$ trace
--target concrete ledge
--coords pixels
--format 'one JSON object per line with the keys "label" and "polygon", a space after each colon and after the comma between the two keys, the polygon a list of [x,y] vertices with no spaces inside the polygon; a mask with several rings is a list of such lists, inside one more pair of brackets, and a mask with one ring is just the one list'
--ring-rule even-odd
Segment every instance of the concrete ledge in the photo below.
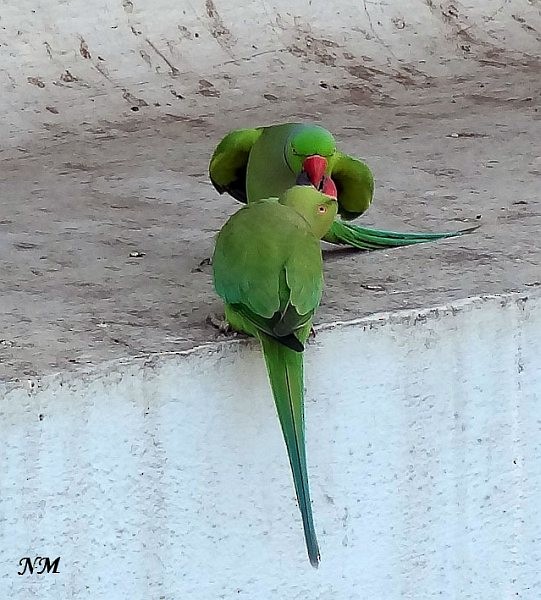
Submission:
{"label": "concrete ledge", "polygon": [[[167,120],[135,131],[75,138],[52,148],[31,147],[4,160],[0,191],[0,270],[2,274],[0,381],[11,381],[147,353],[186,350],[216,339],[216,332],[205,323],[208,313],[222,310],[211,285],[211,268],[201,262],[211,256],[215,233],[240,205],[231,198],[216,195],[206,176],[209,153],[229,125],[216,117],[202,128]],[[400,230],[450,230],[481,222],[482,228],[471,235],[434,244],[364,254],[335,248],[325,250],[325,295],[316,319],[321,323],[355,319],[376,312],[440,305],[471,296],[535,289],[540,284],[541,244],[541,208],[538,179],[541,161],[536,152],[541,132],[532,103],[512,104],[505,99],[512,93],[491,79],[493,108],[463,99],[453,104],[453,90],[447,89],[443,101],[425,90],[423,102],[400,107],[378,106],[347,116],[341,104],[327,104],[324,115],[312,104],[313,118],[335,131],[343,149],[364,157],[376,172],[377,186],[374,204],[358,223]],[[236,116],[254,124],[281,117],[280,111]],[[525,88],[534,82],[514,71],[510,76]],[[145,253],[141,258],[130,258],[133,251]]]}
{"label": "concrete ledge", "polygon": [[[541,591],[541,518],[537,507],[541,486],[540,405],[541,297],[523,294],[477,298],[438,308],[380,315],[321,328],[306,354],[308,454],[316,523],[322,547],[322,565],[316,573],[307,561],[284,448],[259,350],[251,340],[208,345],[186,353],[149,356],[110,365],[96,373],[48,376],[25,390],[15,387],[3,395],[0,418],[3,450],[0,462],[2,518],[0,532],[0,585],[11,598],[142,598],[347,598],[482,598],[519,597],[534,600]],[[18,559],[33,555],[61,557],[60,574],[36,580],[16,575]]]}
{"label": "concrete ledge", "polygon": [[[0,352],[0,381],[14,381],[144,353],[185,350],[216,339],[204,318],[219,307],[210,285],[210,269],[199,264],[211,254],[215,232],[239,205],[230,198],[217,196],[206,175],[209,155],[228,128],[298,119],[320,122],[334,132],[343,150],[364,158],[376,173],[375,204],[359,222],[384,228],[414,230],[449,230],[481,222],[483,228],[475,235],[428,246],[364,255],[329,250],[326,257],[326,295],[318,317],[321,323],[355,319],[376,312],[443,304],[471,296],[519,291],[538,284],[541,257],[538,141],[541,137],[539,113],[539,10],[530,2],[439,2],[408,0],[398,3],[341,1],[339,9],[321,0],[251,2],[248,8],[227,0],[106,2],[102,0],[36,3],[32,0],[18,0],[0,14],[4,119],[0,123],[0,270],[2,277]],[[133,251],[144,253],[142,258],[129,258]]]}

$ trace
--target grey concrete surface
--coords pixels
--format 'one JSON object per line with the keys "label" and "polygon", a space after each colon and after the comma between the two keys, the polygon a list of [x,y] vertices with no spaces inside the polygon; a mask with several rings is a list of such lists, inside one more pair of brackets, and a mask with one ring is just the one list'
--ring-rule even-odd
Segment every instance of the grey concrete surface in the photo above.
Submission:
{"label": "grey concrete surface", "polygon": [[[515,83],[486,82],[482,99],[465,99],[449,89],[436,99],[432,90],[415,93],[415,102],[362,110],[315,99],[299,114],[299,103],[282,110],[253,110],[220,123],[215,119],[196,124],[172,119],[107,125],[78,139],[39,148],[27,147],[3,153],[3,179],[0,186],[2,301],[2,379],[19,378],[123,356],[184,349],[217,338],[218,333],[204,323],[208,313],[221,309],[211,287],[211,267],[198,265],[211,255],[214,235],[239,205],[233,199],[217,195],[207,180],[206,165],[214,143],[229,126],[274,121],[294,117],[314,118],[335,131],[344,149],[364,157],[374,169],[377,180],[375,203],[361,223],[400,229],[441,230],[461,228],[480,220],[482,228],[466,237],[421,246],[368,253],[326,248],[326,291],[317,322],[357,318],[373,312],[440,304],[472,295],[520,290],[541,285],[541,208],[539,190],[541,127],[531,97],[534,85],[519,74]],[[141,258],[129,258],[132,251],[145,253]]]}
{"label": "grey concrete surface", "polygon": [[[152,9],[128,2],[118,7],[105,4],[88,16],[78,12],[80,2],[31,8],[27,0],[2,13],[3,22],[22,23],[19,33],[6,34],[3,68],[8,118],[2,121],[3,143],[0,152],[0,262],[2,290],[0,302],[0,380],[20,380],[60,370],[91,368],[104,360],[186,349],[220,337],[205,322],[208,313],[220,308],[211,286],[211,268],[200,263],[212,253],[213,237],[228,216],[241,206],[228,197],[219,197],[207,181],[208,158],[219,138],[230,128],[291,120],[314,120],[334,131],[343,149],[364,158],[374,170],[377,184],[374,207],[358,222],[394,229],[450,230],[481,222],[482,228],[472,235],[435,244],[369,253],[326,248],[326,292],[316,320],[321,323],[358,318],[374,312],[442,304],[472,295],[534,289],[540,285],[540,209],[539,10],[535,3],[449,5],[409,1],[402,8],[344,3],[338,22],[321,3],[302,7],[304,18],[288,13],[281,4],[265,16],[263,3],[224,23],[212,2],[178,11],[162,0]],[[168,48],[165,61],[151,46]],[[181,41],[171,42],[171,30]]]}

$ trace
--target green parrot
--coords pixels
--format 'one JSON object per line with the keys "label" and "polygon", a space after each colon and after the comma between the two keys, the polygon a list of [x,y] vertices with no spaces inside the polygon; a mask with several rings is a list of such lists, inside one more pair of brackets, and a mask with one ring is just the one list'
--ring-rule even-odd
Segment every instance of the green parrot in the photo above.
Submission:
{"label": "green parrot", "polygon": [[[302,518],[308,555],[312,566],[318,567],[320,556],[312,515],[305,451],[303,354],[304,344],[311,331],[312,319],[321,299],[323,284],[322,258],[320,239],[329,229],[337,213],[336,190],[329,179],[324,181],[321,192],[314,189],[306,178],[307,185],[296,185],[288,190],[278,199],[274,198],[252,202],[231,217],[218,234],[212,262],[215,290],[224,301],[226,318],[232,328],[257,338],[260,342],[267,368],[268,376],[288,453],[298,502]],[[299,183],[306,183],[300,177]]]}
{"label": "green parrot", "polygon": [[374,179],[369,167],[361,161],[338,151],[332,133],[315,124],[289,123],[258,128],[233,130],[221,140],[214,152],[209,165],[209,174],[212,183],[219,193],[227,192],[237,200],[247,203],[271,197],[277,197],[294,184],[302,169],[307,172],[314,187],[320,190],[324,175],[333,179],[338,192],[338,212],[342,219],[334,220],[330,229],[323,238],[327,242],[346,245],[361,249],[374,249],[408,245],[461,235],[476,228],[469,228],[455,232],[441,233],[403,233],[363,228],[346,222],[364,213],[371,204],[374,190]]}

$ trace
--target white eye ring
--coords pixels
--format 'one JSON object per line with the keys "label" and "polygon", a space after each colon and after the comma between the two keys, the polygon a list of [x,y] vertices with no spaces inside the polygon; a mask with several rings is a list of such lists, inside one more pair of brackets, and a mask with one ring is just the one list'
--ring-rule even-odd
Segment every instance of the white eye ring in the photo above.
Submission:
{"label": "white eye ring", "polygon": [[318,212],[322,214],[326,213],[327,211],[327,207],[323,205],[319,205],[321,206],[318,206]]}

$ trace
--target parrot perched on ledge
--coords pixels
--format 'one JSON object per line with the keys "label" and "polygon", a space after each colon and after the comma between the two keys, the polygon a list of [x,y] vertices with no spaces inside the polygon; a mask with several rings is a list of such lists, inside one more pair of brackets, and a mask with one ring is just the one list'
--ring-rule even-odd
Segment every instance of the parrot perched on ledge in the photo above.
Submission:
{"label": "parrot perched on ledge", "polygon": [[240,210],[229,219],[218,234],[212,263],[214,284],[217,293],[224,300],[226,318],[232,328],[256,337],[260,342],[267,368],[268,376],[288,453],[297,497],[303,523],[306,545],[310,562],[315,567],[319,565],[320,556],[313,520],[308,480],[305,447],[303,359],[304,344],[310,333],[313,315],[320,302],[323,288],[322,254],[319,241],[330,228],[337,213],[336,188],[330,179],[324,177],[321,192],[313,188],[302,172],[298,181],[306,185],[297,185],[288,190],[279,198],[255,201]]}
{"label": "parrot perched on ledge", "polygon": [[304,168],[316,190],[321,188],[324,176],[330,177],[336,186],[338,194],[338,212],[342,219],[334,220],[330,229],[323,238],[327,242],[363,249],[374,249],[409,245],[462,235],[476,228],[470,228],[454,232],[442,233],[403,233],[359,227],[347,222],[363,214],[371,204],[374,191],[374,179],[369,167],[361,161],[338,151],[332,133],[317,125],[311,124],[291,123],[251,129],[233,130],[221,140],[214,152],[209,165],[209,174],[212,183],[219,193],[228,193],[239,201],[247,203],[271,197],[277,197],[295,184],[296,178]]}

